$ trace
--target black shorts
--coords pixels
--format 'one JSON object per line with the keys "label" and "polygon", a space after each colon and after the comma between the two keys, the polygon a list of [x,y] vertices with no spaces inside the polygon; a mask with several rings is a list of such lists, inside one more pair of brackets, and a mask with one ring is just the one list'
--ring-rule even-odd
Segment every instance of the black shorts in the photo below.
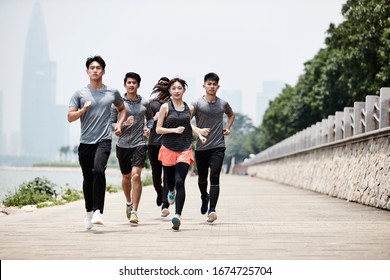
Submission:
{"label": "black shorts", "polygon": [[143,168],[145,164],[147,147],[146,145],[142,145],[132,148],[123,148],[116,146],[116,155],[118,159],[120,169],[122,174],[129,174],[131,171],[133,166],[141,167]]}

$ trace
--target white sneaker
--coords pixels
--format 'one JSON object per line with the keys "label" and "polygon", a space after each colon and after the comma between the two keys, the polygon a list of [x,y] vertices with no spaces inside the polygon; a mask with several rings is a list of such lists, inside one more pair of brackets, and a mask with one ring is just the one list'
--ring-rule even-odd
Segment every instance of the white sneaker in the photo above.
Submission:
{"label": "white sneaker", "polygon": [[217,215],[216,212],[212,212],[210,213],[209,213],[208,217],[207,222],[211,223],[215,221],[217,219]]}
{"label": "white sneaker", "polygon": [[175,189],[173,192],[169,191],[167,197],[168,202],[170,205],[174,204],[175,200],[176,192]]}
{"label": "white sneaker", "polygon": [[132,210],[131,215],[129,220],[131,224],[138,224],[138,219],[137,212],[133,211]]}
{"label": "white sneaker", "polygon": [[93,214],[93,212],[91,211],[89,212],[87,212],[84,219],[84,224],[86,229],[89,230],[93,228],[93,225],[91,221]]}
{"label": "white sneaker", "polygon": [[95,210],[95,212],[93,214],[91,221],[92,224],[96,224],[103,225],[103,220],[101,216],[100,210]]}
{"label": "white sneaker", "polygon": [[167,208],[163,208],[165,209],[162,209],[161,213],[161,217],[167,217],[170,213],[170,212]]}
{"label": "white sneaker", "polygon": [[126,215],[128,219],[129,220],[130,220],[131,214],[133,208],[133,204],[131,202],[130,204],[126,204]]}

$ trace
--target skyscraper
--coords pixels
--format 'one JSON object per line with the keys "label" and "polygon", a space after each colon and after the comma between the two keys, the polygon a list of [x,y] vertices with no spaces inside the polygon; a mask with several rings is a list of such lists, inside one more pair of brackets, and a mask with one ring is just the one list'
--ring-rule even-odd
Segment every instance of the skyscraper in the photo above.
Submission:
{"label": "skyscraper", "polygon": [[40,4],[37,2],[34,6],[27,34],[22,82],[21,105],[21,156],[26,157],[32,160],[49,160],[54,159],[59,152],[61,146],[67,145],[68,141],[68,129],[66,125],[66,110],[65,106],[56,106],[56,64],[49,59],[48,45],[44,21]]}
{"label": "skyscraper", "polygon": [[4,123],[3,125],[4,118],[4,114],[3,94],[0,90],[0,155],[4,155],[6,151],[6,138],[4,130]]}
{"label": "skyscraper", "polygon": [[257,126],[261,124],[262,123],[262,119],[265,112],[268,108],[269,106],[269,102],[276,98],[282,91],[285,85],[285,83],[281,81],[263,81],[263,91],[258,93],[257,92],[256,105],[256,116],[255,125]]}
{"label": "skyscraper", "polygon": [[228,101],[234,112],[237,112],[242,114],[246,114],[247,113],[243,111],[242,104],[243,95],[241,90],[234,90],[224,89],[223,91],[222,89],[220,94],[222,99]]}

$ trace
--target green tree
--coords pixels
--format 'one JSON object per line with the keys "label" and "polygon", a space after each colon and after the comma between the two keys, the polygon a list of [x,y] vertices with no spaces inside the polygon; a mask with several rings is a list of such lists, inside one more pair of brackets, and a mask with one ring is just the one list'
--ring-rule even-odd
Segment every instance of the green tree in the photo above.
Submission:
{"label": "green tree", "polygon": [[280,95],[271,103],[263,118],[263,123],[259,128],[255,138],[260,150],[267,148],[323,119],[348,106],[353,106],[354,101],[364,101],[366,96],[378,94],[380,87],[390,86],[390,67],[389,63],[390,51],[390,3],[386,0],[349,0],[342,6],[342,13],[345,20],[338,26],[330,24],[325,42],[327,46],[321,50],[309,61],[304,64],[304,71],[294,88],[287,85]]}
{"label": "green tree", "polygon": [[[253,148],[253,144],[250,135],[254,136],[251,133],[255,131],[255,128],[253,124],[251,119],[247,116],[240,113],[235,113],[235,119],[229,136],[225,137],[225,140],[227,148],[225,154],[225,163],[229,164],[232,158],[235,157],[236,162],[242,162],[246,158],[252,153],[254,153]],[[226,119],[224,122],[226,123]]]}

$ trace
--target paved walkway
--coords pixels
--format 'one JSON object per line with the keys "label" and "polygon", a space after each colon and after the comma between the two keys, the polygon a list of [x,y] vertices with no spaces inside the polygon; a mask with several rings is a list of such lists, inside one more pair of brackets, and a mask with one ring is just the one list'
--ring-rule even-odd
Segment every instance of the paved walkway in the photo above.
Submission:
{"label": "paved walkway", "polygon": [[125,216],[124,198],[122,193],[107,195],[104,217],[105,226],[95,227],[89,231],[84,230],[83,219],[84,213],[83,200],[65,205],[41,209],[34,212],[0,217],[0,260],[75,260],[82,259],[127,260],[131,259],[146,260],[160,259],[167,260],[203,260],[207,259],[224,260],[325,260],[329,259],[336,260],[348,259],[353,260],[390,260],[390,212],[360,205],[324,195],[264,180],[242,176],[224,175],[221,179],[222,188],[218,208],[218,219],[212,224],[206,223],[206,217],[200,214],[200,197],[196,183],[197,177],[188,177],[187,182],[187,199],[184,207],[182,225],[179,232],[172,231],[170,218],[161,218],[159,208],[155,204],[155,190],[150,186],[144,187],[139,212],[140,225],[131,227]]}

